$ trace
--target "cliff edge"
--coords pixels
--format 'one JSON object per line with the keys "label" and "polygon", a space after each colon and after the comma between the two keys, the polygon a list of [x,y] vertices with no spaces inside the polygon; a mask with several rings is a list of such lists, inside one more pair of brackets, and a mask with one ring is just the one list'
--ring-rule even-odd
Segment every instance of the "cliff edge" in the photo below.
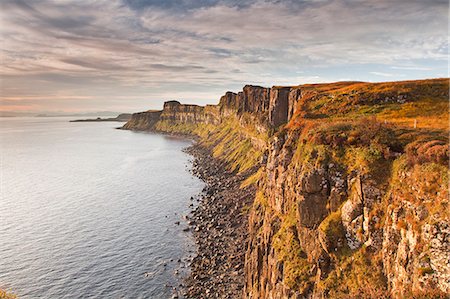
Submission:
{"label": "cliff edge", "polygon": [[239,93],[227,92],[215,106],[183,105],[176,101],[166,102],[162,111],[151,111],[134,114],[124,129],[147,130],[198,136],[200,145],[211,150],[213,156],[223,161],[230,172],[247,175],[242,187],[251,186],[257,190],[251,205],[244,212],[248,220],[248,239],[245,254],[242,298],[447,298],[450,293],[450,212],[448,192],[449,133],[449,79],[433,79],[429,80],[378,83],[344,82],[267,88],[247,85]]}

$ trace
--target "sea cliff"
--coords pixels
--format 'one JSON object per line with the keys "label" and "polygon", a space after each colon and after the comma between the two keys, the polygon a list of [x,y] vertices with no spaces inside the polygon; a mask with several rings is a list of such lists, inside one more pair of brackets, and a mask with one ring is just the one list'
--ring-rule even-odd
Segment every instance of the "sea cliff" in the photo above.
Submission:
{"label": "sea cliff", "polygon": [[[249,198],[236,197],[235,201],[245,201],[242,211],[245,237],[241,250],[242,288],[238,287],[240,297],[251,298],[444,298],[450,294],[450,211],[448,196],[449,128],[448,78],[427,80],[380,83],[346,82],[268,88],[247,85],[238,93],[228,92],[220,98],[219,104],[206,106],[184,105],[176,101],[166,102],[162,111],[134,113],[123,129],[147,130],[196,136],[201,147],[208,149],[213,157],[220,161],[227,172],[240,177],[240,187]],[[211,289],[208,294],[196,294],[197,298],[222,297]]]}

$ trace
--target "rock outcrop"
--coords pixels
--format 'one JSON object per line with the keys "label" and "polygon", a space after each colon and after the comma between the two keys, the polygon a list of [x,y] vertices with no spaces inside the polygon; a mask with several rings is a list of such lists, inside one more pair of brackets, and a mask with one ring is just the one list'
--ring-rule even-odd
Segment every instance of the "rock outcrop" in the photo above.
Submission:
{"label": "rock outcrop", "polygon": [[236,93],[228,92],[221,98],[218,105],[209,105],[203,106],[182,104],[177,101],[168,101],[164,103],[163,110],[159,111],[153,111],[141,112],[133,114],[130,121],[123,127],[125,129],[165,131],[158,129],[158,122],[173,125],[217,125],[231,117],[236,117],[249,124],[256,127],[261,132],[266,132],[269,128],[276,127],[288,122],[289,118],[292,117],[295,104],[299,95],[297,91],[290,96],[290,87],[278,87],[268,88],[257,86],[246,85],[241,92]]}
{"label": "rock outcrop", "polygon": [[217,105],[205,106],[183,105],[176,101],[166,102],[162,111],[134,114],[124,128],[198,135],[200,145],[208,148],[234,172],[248,174],[247,183],[255,186],[256,194],[251,207],[246,211],[248,219],[248,238],[245,258],[242,297],[250,298],[443,298],[450,293],[450,218],[448,194],[448,79],[383,83],[342,82],[338,83],[265,88],[247,85],[239,93],[227,92]]}
{"label": "rock outcrop", "polygon": [[160,116],[160,121],[165,121],[170,123],[191,124],[217,124],[219,120],[218,115],[218,110],[217,106],[211,105],[204,107],[196,105],[190,105],[182,104],[177,101],[169,101],[164,103],[163,111]]}
{"label": "rock outcrop", "polygon": [[145,112],[141,112],[132,114],[131,119],[122,127],[123,129],[132,130],[138,130],[142,131],[151,130],[154,126],[160,119],[161,113],[163,112],[159,111],[147,111]]}
{"label": "rock outcrop", "polygon": [[289,96],[291,88],[287,87],[273,87],[270,92],[269,113],[269,122],[272,127],[277,127],[287,122],[289,113]]}

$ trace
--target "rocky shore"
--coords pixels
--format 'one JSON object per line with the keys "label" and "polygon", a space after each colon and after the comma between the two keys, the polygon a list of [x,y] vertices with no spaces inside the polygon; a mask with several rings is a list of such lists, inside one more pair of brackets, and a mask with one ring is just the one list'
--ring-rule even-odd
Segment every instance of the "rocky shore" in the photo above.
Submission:
{"label": "rocky shore", "polygon": [[254,198],[255,191],[254,187],[241,188],[241,183],[249,175],[232,173],[226,170],[224,163],[212,157],[209,149],[196,144],[185,150],[194,157],[192,173],[202,179],[206,184],[200,197],[198,205],[187,218],[188,223],[196,242],[197,248],[197,254],[191,262],[191,272],[185,281],[185,297],[190,298],[241,298],[244,285],[244,263],[248,232],[248,217],[247,212]]}

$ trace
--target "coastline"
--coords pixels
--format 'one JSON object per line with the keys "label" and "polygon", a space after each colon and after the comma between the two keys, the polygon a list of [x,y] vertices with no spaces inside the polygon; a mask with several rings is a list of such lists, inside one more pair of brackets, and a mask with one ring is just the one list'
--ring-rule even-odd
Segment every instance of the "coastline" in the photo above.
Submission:
{"label": "coastline", "polygon": [[[248,228],[248,212],[254,200],[257,188],[253,185],[241,188],[242,183],[255,172],[254,168],[238,174],[227,170],[227,163],[212,156],[212,149],[201,144],[201,137],[191,134],[150,129],[151,130],[130,130],[136,132],[147,132],[176,138],[189,139],[193,144],[182,150],[193,158],[191,174],[201,179],[205,184],[203,190],[191,198],[192,201],[197,200],[198,204],[193,207],[189,214],[185,216],[185,221],[196,245],[196,251],[193,257],[188,257],[190,273],[184,278],[180,289],[174,288],[173,298],[193,298],[197,299],[208,298],[239,298],[243,296],[245,281],[244,274],[245,254],[247,249],[249,233]],[[116,129],[124,130],[123,126]]]}
{"label": "coastline", "polygon": [[[135,113],[123,129],[198,136],[196,147],[190,149],[195,159],[193,172],[208,184],[199,205],[188,219],[198,247],[197,256],[191,264],[192,274],[186,279],[182,294],[189,298],[247,298],[366,297],[404,298],[414,294],[430,296],[447,293],[450,288],[446,275],[448,265],[442,262],[448,254],[448,243],[431,247],[422,246],[441,240],[448,225],[447,169],[448,161],[448,125],[443,121],[442,112],[448,105],[448,80],[435,79],[380,83],[346,82],[268,88],[247,85],[238,93],[226,92],[217,105],[197,106],[171,101],[165,102],[162,111]],[[399,111],[420,111],[430,109],[430,114],[406,118]],[[241,183],[255,183],[251,192],[239,190]],[[234,252],[246,251],[244,259],[240,253],[234,262]],[[408,256],[409,261],[406,265],[397,256]],[[222,222],[230,225],[234,232],[220,226]],[[222,214],[225,209],[232,209],[232,216]],[[253,174],[244,180],[246,171]],[[422,244],[417,248],[406,244]],[[251,205],[242,201],[254,200]]]}
{"label": "coastline", "polygon": [[79,119],[71,120],[68,122],[128,122],[131,118],[132,114],[128,113],[122,113],[115,117],[101,118],[102,117],[83,119]]}
{"label": "coastline", "polygon": [[188,298],[236,298],[242,296],[244,285],[244,270],[245,254],[248,240],[248,218],[247,211],[253,201],[256,189],[252,186],[241,189],[241,183],[247,178],[249,174],[237,174],[227,171],[224,162],[212,157],[210,150],[197,142],[184,150],[194,157],[192,173],[204,181],[206,185],[199,197],[199,204],[191,213],[187,220],[197,246],[197,252],[190,265],[190,275],[185,279],[184,296]]}

